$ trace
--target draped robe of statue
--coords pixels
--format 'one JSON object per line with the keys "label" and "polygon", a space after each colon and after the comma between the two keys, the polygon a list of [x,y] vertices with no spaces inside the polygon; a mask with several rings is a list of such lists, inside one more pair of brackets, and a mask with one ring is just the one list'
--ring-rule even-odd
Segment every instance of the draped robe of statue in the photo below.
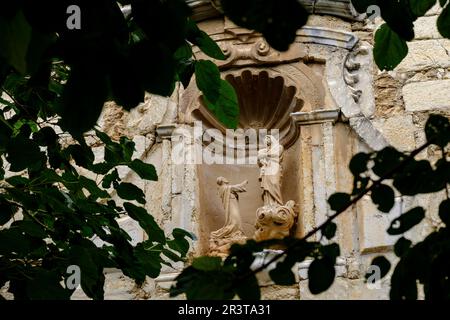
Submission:
{"label": "draped robe of statue", "polygon": [[225,222],[224,226],[220,229],[211,233],[211,238],[221,239],[226,238],[232,237],[238,233],[242,233],[241,229],[241,225],[242,225],[239,207],[239,198],[238,193],[242,192],[246,192],[246,187],[247,181],[245,181],[240,184],[234,185],[230,185],[227,180],[221,177],[218,180],[219,187],[218,189],[220,198],[221,198],[225,213]]}
{"label": "draped robe of statue", "polygon": [[262,149],[258,152],[258,164],[260,167],[260,177],[259,177],[263,191],[262,196],[264,205],[270,205],[274,206],[283,204],[281,193],[281,178],[282,174],[281,169],[281,163],[284,149],[273,136],[266,136],[266,148]]}

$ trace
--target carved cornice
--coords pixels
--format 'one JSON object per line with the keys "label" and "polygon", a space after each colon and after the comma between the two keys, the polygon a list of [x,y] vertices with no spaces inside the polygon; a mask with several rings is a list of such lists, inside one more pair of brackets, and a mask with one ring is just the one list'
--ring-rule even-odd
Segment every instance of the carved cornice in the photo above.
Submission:
{"label": "carved cornice", "polygon": [[296,43],[311,43],[316,44],[327,45],[345,49],[350,50],[359,42],[358,37],[354,33],[321,27],[305,26],[297,31]]}
{"label": "carved cornice", "polygon": [[[365,17],[357,13],[353,7],[350,0],[299,0],[307,11],[312,14],[330,15],[357,21],[361,20]],[[186,0],[186,1],[193,11],[193,18],[198,21],[209,19],[222,15],[220,0]]]}
{"label": "carved cornice", "polygon": [[299,125],[309,125],[323,123],[330,122],[334,123],[338,121],[340,117],[340,109],[328,110],[323,110],[316,110],[308,112],[299,112],[291,113],[291,116],[295,123]]}
{"label": "carved cornice", "polygon": [[[209,34],[219,45],[227,58],[223,61],[217,60],[213,61],[222,69],[226,69],[232,67],[241,67],[257,65],[266,65],[283,64],[301,60],[307,56],[305,47],[297,44],[314,44],[331,46],[342,49],[351,50],[358,43],[358,39],[356,35],[350,32],[335,30],[330,28],[306,26],[297,31],[297,36],[293,45],[292,44],[287,52],[280,52],[273,49],[269,46],[261,34],[237,26],[225,19],[223,32]],[[210,59],[198,48],[194,46],[193,50],[197,58],[202,59]]]}

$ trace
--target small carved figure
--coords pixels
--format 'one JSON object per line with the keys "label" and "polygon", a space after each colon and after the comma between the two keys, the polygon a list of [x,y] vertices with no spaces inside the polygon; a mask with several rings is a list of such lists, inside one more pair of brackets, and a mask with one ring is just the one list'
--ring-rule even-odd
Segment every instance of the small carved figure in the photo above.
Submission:
{"label": "small carved figure", "polygon": [[263,191],[262,196],[264,205],[282,205],[281,186],[281,176],[282,178],[281,162],[284,149],[273,136],[267,135],[265,138],[265,142],[266,148],[262,149],[258,152],[258,164],[260,168],[260,175],[259,179],[261,183],[261,187]]}
{"label": "small carved figure", "polygon": [[294,210],[295,202],[291,200],[284,204],[281,193],[281,184],[282,172],[281,163],[284,149],[273,136],[267,135],[264,140],[266,147],[258,152],[258,164],[260,168],[260,175],[259,179],[261,183],[263,204],[256,212],[257,217],[255,227],[255,240],[260,241],[272,239],[281,239],[289,235],[292,228],[294,226],[297,215],[296,211]]}
{"label": "small carved figure", "polygon": [[225,223],[223,227],[210,233],[210,255],[227,256],[230,246],[234,243],[238,243],[245,242],[247,239],[242,231],[241,226],[242,225],[239,207],[239,193],[246,192],[246,187],[248,180],[236,185],[231,185],[227,179],[223,177],[218,177],[217,180],[219,195],[221,198],[225,213]]}

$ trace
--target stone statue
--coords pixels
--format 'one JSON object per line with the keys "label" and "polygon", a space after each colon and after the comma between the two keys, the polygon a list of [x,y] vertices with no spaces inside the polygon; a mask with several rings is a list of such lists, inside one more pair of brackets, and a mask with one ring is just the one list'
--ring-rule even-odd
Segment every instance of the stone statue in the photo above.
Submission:
{"label": "stone statue", "polygon": [[295,210],[295,202],[291,200],[284,204],[281,194],[281,186],[282,170],[281,163],[284,149],[273,136],[267,135],[264,140],[266,147],[258,152],[258,164],[260,168],[260,175],[259,179],[261,184],[263,204],[263,207],[257,209],[256,214],[257,217],[255,227],[255,240],[260,241],[272,239],[281,239],[289,235],[291,230],[295,224],[297,214]]}
{"label": "stone statue", "polygon": [[260,177],[259,177],[263,191],[262,196],[264,205],[282,205],[281,186],[281,178],[282,174],[281,169],[281,162],[284,149],[273,136],[267,135],[264,139],[266,147],[258,152],[258,164],[260,168]]}
{"label": "stone statue", "polygon": [[227,179],[223,177],[218,177],[217,180],[219,196],[221,198],[225,213],[225,223],[223,227],[210,233],[210,255],[221,256],[227,256],[229,249],[233,243],[244,243],[247,239],[241,229],[241,219],[239,207],[239,193],[246,192],[246,187],[248,180],[236,185],[231,185]]}

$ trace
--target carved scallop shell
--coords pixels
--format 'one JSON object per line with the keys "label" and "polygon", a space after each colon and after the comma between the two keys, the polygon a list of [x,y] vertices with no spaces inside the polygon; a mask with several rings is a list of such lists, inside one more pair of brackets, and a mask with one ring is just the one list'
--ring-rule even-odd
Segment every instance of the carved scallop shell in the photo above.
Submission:
{"label": "carved scallop shell", "polygon": [[[284,78],[279,75],[272,75],[269,71],[261,70],[255,71],[245,70],[238,73],[229,73],[224,77],[235,89],[239,100],[240,114],[238,129],[254,129],[258,130],[265,129],[269,132],[274,129],[279,129],[279,142],[287,148],[294,143],[298,136],[299,130],[290,116],[291,113],[300,111],[303,106],[304,102],[296,96],[297,90],[293,85],[287,84]],[[203,99],[200,97],[200,107],[193,111],[192,115],[198,120],[202,121],[204,127],[209,128],[218,128],[224,135],[226,129],[202,103]],[[238,137],[239,133],[234,136]]]}

